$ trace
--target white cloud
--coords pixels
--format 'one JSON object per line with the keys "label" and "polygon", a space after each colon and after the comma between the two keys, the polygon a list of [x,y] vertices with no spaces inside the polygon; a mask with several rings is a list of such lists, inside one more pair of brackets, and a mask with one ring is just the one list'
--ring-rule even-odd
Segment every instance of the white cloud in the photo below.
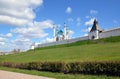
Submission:
{"label": "white cloud", "polygon": [[70,30],[68,30],[68,35],[70,39],[71,39],[74,33],[74,31]]}
{"label": "white cloud", "polygon": [[92,25],[94,21],[95,18],[91,18],[89,21],[85,22],[85,25],[88,26]]}
{"label": "white cloud", "polygon": [[13,36],[12,33],[9,33],[5,35],[7,36],[5,37],[9,38]]}
{"label": "white cloud", "polygon": [[0,15],[0,23],[11,24],[12,25],[19,26],[23,26],[29,22],[29,21],[25,19],[21,19],[13,17],[8,16]]}
{"label": "white cloud", "polygon": [[12,38],[12,33],[8,33],[6,34],[0,34],[0,45],[5,45],[5,44],[8,40],[11,36]]}
{"label": "white cloud", "polygon": [[117,20],[113,20],[113,23],[118,23],[118,21]]}
{"label": "white cloud", "polygon": [[[0,0],[0,23],[13,25],[14,26],[20,26],[15,28],[10,31],[13,32],[11,33],[4,34],[0,34],[0,43],[2,48],[6,50],[7,49],[13,49],[17,48],[24,49],[28,49],[31,43],[31,39],[34,38],[40,38],[44,37],[48,35],[48,33],[45,33],[44,29],[51,28],[52,26],[52,22],[51,20],[47,20],[40,22],[33,21],[36,16],[35,12],[34,11],[37,7],[42,5],[43,4],[43,0],[10,0],[12,1],[8,0]],[[11,41],[12,40],[7,40],[12,37],[13,37],[13,35],[12,33],[15,33],[17,34],[17,38],[15,38],[15,39]],[[5,44],[6,43],[8,44]]]}
{"label": "white cloud", "polygon": [[84,36],[88,36],[88,34],[84,34]]}
{"label": "white cloud", "polygon": [[12,49],[18,49],[25,50],[30,49],[30,45],[32,44],[31,40],[26,38],[18,38],[16,39],[11,41],[12,44],[9,45],[12,46]]}
{"label": "white cloud", "polygon": [[5,42],[0,42],[0,45],[5,45]]}
{"label": "white cloud", "polygon": [[68,18],[68,22],[73,22],[75,20],[72,18]]}
{"label": "white cloud", "polygon": [[81,20],[78,16],[77,21],[77,26],[80,26],[81,22]]}
{"label": "white cloud", "polygon": [[6,38],[0,37],[0,42],[6,42],[8,40]]}
{"label": "white cloud", "polygon": [[66,12],[67,13],[69,14],[72,13],[72,8],[71,7],[67,7]]}
{"label": "white cloud", "polygon": [[41,41],[40,40],[40,44],[48,43],[53,42],[53,38],[47,38]]}
{"label": "white cloud", "polygon": [[86,32],[90,32],[91,28],[92,27],[87,27],[87,29],[81,31]]}
{"label": "white cloud", "polygon": [[0,45],[4,45],[6,43],[7,39],[2,37],[0,37]]}
{"label": "white cloud", "polygon": [[34,14],[33,9],[39,5],[42,5],[43,1],[44,0],[10,0],[12,1],[6,0],[0,0],[0,23],[10,24],[13,25],[17,26],[21,26],[25,25],[31,21],[35,18],[35,12]]}
{"label": "white cloud", "polygon": [[99,12],[96,10],[90,10],[90,14],[97,14]]}
{"label": "white cloud", "polygon": [[91,17],[89,16],[85,16],[86,19],[87,17],[87,19]]}
{"label": "white cloud", "polygon": [[9,33],[5,34],[0,34],[0,37],[9,38],[13,36],[12,33]]}
{"label": "white cloud", "polygon": [[8,39],[9,42],[5,43],[6,42],[0,42],[0,50],[3,51],[9,52],[13,50],[14,49],[19,49],[23,51],[23,50],[27,50],[30,49],[30,45],[32,44],[31,40],[26,38],[17,38],[17,39],[9,41]]}
{"label": "white cloud", "polygon": [[54,27],[53,26],[53,24],[52,20],[46,20],[44,21],[31,23],[30,22],[29,27],[27,27],[17,28],[11,31],[14,33],[20,34],[19,35],[20,37],[29,38],[42,38],[47,36],[48,34],[49,33],[45,33],[44,30],[50,28]]}

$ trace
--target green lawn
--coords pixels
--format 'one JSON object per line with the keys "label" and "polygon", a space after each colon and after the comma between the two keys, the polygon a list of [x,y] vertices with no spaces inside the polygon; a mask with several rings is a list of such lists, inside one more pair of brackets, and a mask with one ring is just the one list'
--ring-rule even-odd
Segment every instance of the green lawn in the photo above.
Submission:
{"label": "green lawn", "polygon": [[120,79],[120,77],[115,77],[103,76],[105,75],[101,76],[96,76],[90,75],[86,75],[78,74],[80,75],[76,74],[74,75],[70,74],[56,73],[46,72],[42,72],[33,70],[29,71],[30,70],[24,70],[16,69],[12,68],[0,67],[0,70],[4,70],[9,71],[18,72],[28,74],[34,75],[43,76],[50,77],[58,79]]}
{"label": "green lawn", "polygon": [[[46,62],[44,61],[51,62],[57,61],[64,62],[86,62],[91,61],[89,62],[100,61],[120,61],[120,36],[116,37],[112,37],[93,41],[86,40],[88,41],[82,41],[70,44],[54,46],[46,47],[42,48],[38,48],[34,50],[30,50],[26,52],[9,55],[6,55],[0,56],[0,62],[14,62],[18,63],[31,62]],[[11,71],[24,73],[36,75],[51,77],[59,79],[120,79],[119,77],[112,77],[102,76],[84,75],[76,75],[68,74],[58,73],[44,72],[32,70],[33,71],[26,70],[14,69],[12,68],[0,67],[0,70],[6,70]]]}
{"label": "green lawn", "polygon": [[120,61],[120,42],[116,42],[114,43],[100,43],[96,44],[84,45],[74,46],[68,47],[64,47],[48,49],[37,49],[34,51],[30,51],[22,53],[10,55],[2,56],[0,56],[0,62],[27,62],[38,61],[42,62],[47,61],[57,61],[72,62],[77,61],[81,62],[90,61]]}

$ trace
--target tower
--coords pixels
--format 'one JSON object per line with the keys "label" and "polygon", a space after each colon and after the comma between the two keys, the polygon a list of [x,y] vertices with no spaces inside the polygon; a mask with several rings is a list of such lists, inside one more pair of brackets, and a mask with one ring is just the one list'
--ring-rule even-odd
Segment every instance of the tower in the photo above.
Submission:
{"label": "tower", "polygon": [[57,26],[53,25],[53,41],[56,41],[56,27]]}
{"label": "tower", "polygon": [[99,25],[97,20],[95,18],[93,25],[93,26],[89,33],[89,39],[99,39],[99,33],[103,31],[102,30]]}
{"label": "tower", "polygon": [[67,32],[67,26],[65,22],[64,25],[64,38],[65,40],[68,39]]}

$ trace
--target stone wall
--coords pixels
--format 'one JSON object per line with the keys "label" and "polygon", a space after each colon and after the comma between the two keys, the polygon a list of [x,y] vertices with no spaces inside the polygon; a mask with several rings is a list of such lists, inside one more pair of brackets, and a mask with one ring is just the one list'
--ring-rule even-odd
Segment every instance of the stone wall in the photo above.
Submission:
{"label": "stone wall", "polygon": [[82,40],[88,40],[89,39],[88,36],[84,36],[84,37],[75,38],[73,39],[65,40],[54,42],[42,44],[39,44],[38,47],[43,47],[56,45],[67,44],[75,42]]}
{"label": "stone wall", "polygon": [[113,36],[120,36],[120,28],[116,28],[114,29],[103,31],[103,32],[99,34],[99,38],[105,38]]}
{"label": "stone wall", "polygon": [[[84,36],[84,37],[75,38],[73,39],[65,40],[54,42],[42,44],[39,44],[38,47],[43,47],[56,45],[67,44],[79,41],[84,40],[88,40],[90,38],[88,36]],[[105,38],[113,36],[120,36],[120,28],[117,28],[113,29],[104,31],[101,33],[99,33],[99,38]]]}

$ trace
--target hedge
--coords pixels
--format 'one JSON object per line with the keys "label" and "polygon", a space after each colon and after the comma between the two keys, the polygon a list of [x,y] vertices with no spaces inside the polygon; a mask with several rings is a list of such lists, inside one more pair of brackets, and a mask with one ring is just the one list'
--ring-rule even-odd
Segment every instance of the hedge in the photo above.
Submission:
{"label": "hedge", "polygon": [[22,69],[33,70],[44,71],[57,72],[61,72],[67,74],[67,73],[80,74],[78,73],[87,74],[94,74],[99,75],[104,74],[102,75],[116,76],[120,76],[120,62],[71,62],[67,63],[63,62],[36,62],[24,63],[20,63],[18,64],[10,62],[5,62],[0,64],[2,66],[16,68]]}

